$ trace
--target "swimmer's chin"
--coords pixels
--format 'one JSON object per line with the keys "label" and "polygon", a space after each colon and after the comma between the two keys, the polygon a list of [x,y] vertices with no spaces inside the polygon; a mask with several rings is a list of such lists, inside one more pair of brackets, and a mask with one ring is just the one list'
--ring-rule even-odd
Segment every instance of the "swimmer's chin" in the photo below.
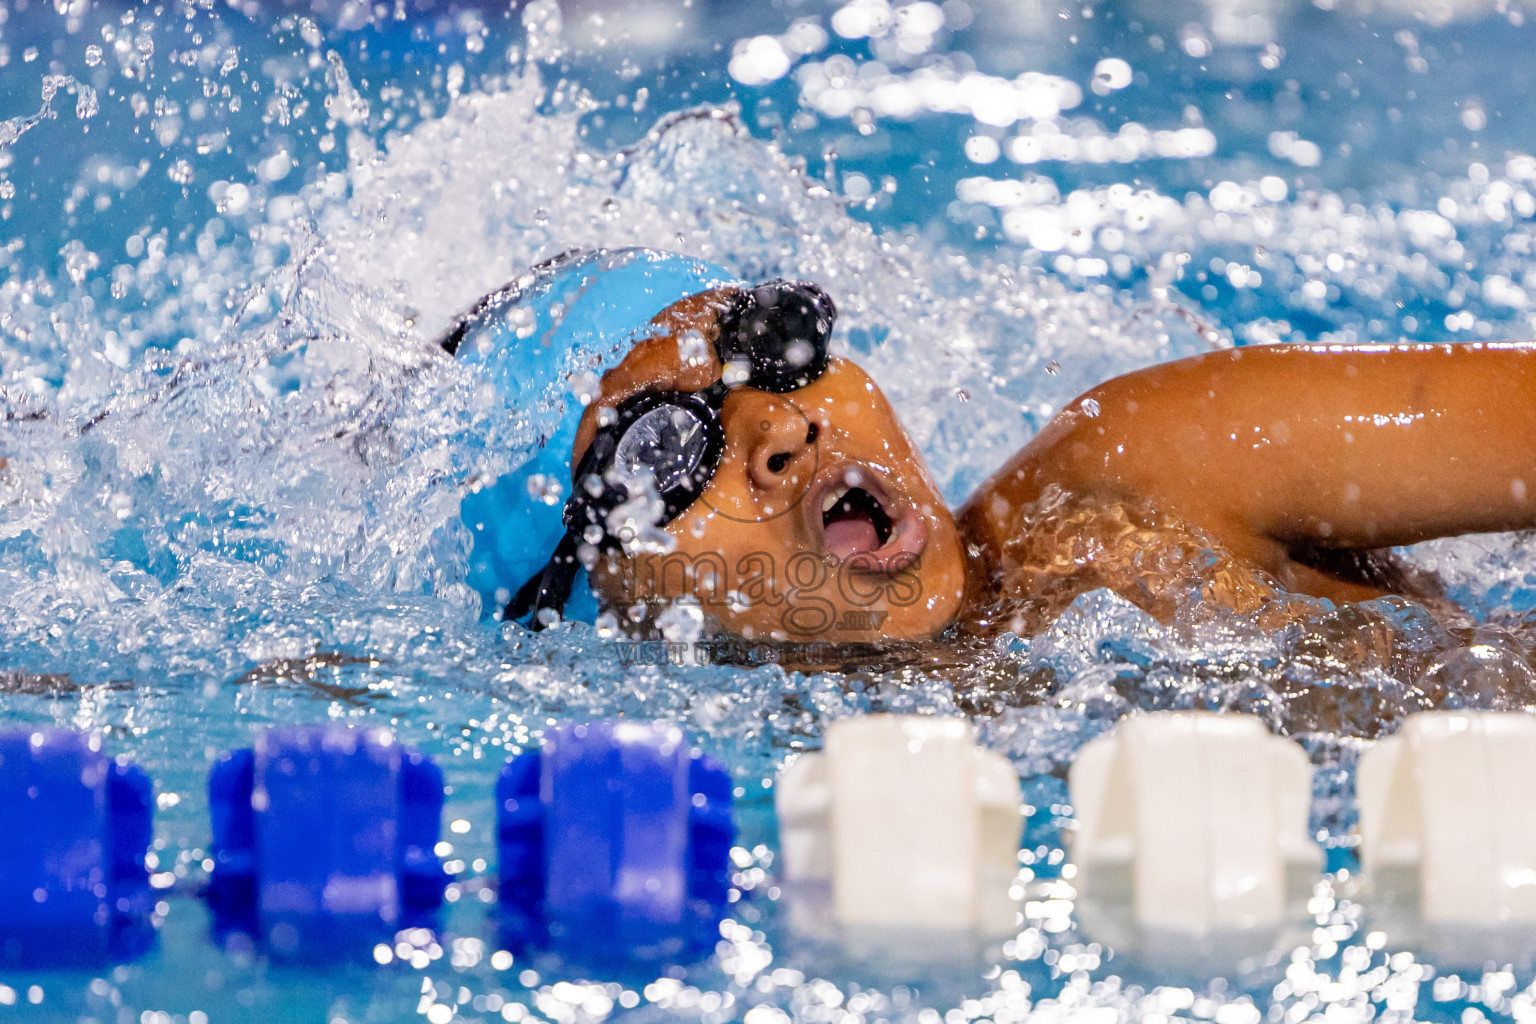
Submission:
{"label": "swimmer's chin", "polygon": [[[771,644],[815,659],[821,649],[841,647],[878,647],[936,640],[947,634],[956,623],[959,601],[950,603],[919,597],[900,606],[888,604],[861,606],[834,605],[815,597],[802,602],[796,607],[794,620],[807,629],[786,629],[783,625],[786,605],[777,605],[770,616],[720,614],[705,616],[703,635],[708,641],[726,644]],[[889,572],[860,573],[856,586],[874,587],[902,573],[909,575],[904,585],[915,585],[915,578],[908,567]]]}
{"label": "swimmer's chin", "polygon": [[[768,661],[801,664],[819,663],[826,658],[837,660],[836,648],[847,648],[856,661],[861,647],[866,657],[871,650],[940,639],[956,621],[951,614],[920,615],[921,623],[914,622],[910,607],[905,615],[889,607],[835,607],[818,598],[799,603],[795,611],[803,624],[823,608],[822,622],[811,623],[816,628],[797,630],[781,628],[780,619],[788,606],[781,603],[772,607],[770,615],[754,615],[750,609],[740,612],[705,610],[696,640],[685,643],[696,647],[704,660],[737,664]],[[650,604],[643,616],[627,615],[610,619],[620,638],[630,642],[651,641],[678,648],[671,655],[682,655],[676,631],[662,626],[676,602],[658,601]],[[870,573],[865,578],[870,581],[885,574]]]}
{"label": "swimmer's chin", "polygon": [[924,657],[931,657],[931,642],[943,640],[950,631],[942,627],[932,633],[891,635],[879,630],[830,630],[820,635],[790,637],[776,631],[771,637],[750,636],[726,630],[708,634],[693,645],[693,662],[750,667],[773,664],[799,672],[852,671],[874,667],[894,668],[923,663]]}

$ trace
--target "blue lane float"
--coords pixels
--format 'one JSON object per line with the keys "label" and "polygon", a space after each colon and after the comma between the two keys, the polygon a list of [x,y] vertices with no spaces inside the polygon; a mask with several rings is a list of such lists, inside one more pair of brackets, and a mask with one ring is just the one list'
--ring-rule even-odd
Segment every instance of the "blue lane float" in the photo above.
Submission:
{"label": "blue lane float", "polygon": [[599,722],[559,726],[547,732],[543,748],[510,759],[497,784],[501,924],[504,940],[515,945],[547,946],[576,954],[662,960],[699,956],[713,947],[727,900],[729,853],[734,836],[731,781],[715,761],[691,752],[675,724],[639,722]]}
{"label": "blue lane float", "polygon": [[249,935],[275,955],[306,958],[329,957],[344,949],[358,954],[402,928],[431,925],[448,880],[434,851],[439,836],[444,794],[442,773],[431,760],[399,744],[390,731],[324,726],[271,729],[258,735],[253,748],[227,753],[209,774],[213,862],[207,897],[220,935]]}
{"label": "blue lane float", "polygon": [[83,966],[133,958],[151,947],[154,937],[151,915],[154,901],[144,860],[152,839],[152,783],[136,765],[115,763],[103,753],[99,737],[54,728],[0,732],[0,818],[11,841],[0,852],[0,961],[21,966]]}

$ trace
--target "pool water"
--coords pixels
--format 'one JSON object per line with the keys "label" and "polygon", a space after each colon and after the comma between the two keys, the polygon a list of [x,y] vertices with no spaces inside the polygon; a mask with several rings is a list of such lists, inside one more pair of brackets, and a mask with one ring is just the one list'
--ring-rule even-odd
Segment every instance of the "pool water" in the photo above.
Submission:
{"label": "pool water", "polygon": [[[0,1015],[101,1021],[346,1020],[970,1020],[1461,1021],[1532,1014],[1531,975],[1499,966],[1461,974],[1393,945],[1354,899],[1352,769],[1360,750],[1412,709],[1536,703],[1526,614],[1536,603],[1536,549],[1520,534],[1436,542],[1406,553],[1439,574],[1503,657],[1494,675],[1456,653],[1465,640],[1407,601],[1331,609],[1280,633],[1236,617],[1158,623],[1107,592],[1084,595],[1044,635],[835,671],[636,664],[586,625],[534,634],[486,620],[464,578],[469,539],[455,515],[468,480],[502,474],[526,458],[531,431],[429,344],[457,311],[539,259],[573,247],[640,245],[692,253],[753,279],[792,274],[824,283],[844,313],[834,344],[868,368],[894,402],[950,501],[958,501],[1073,396],[1111,374],[1217,347],[1299,339],[1350,342],[1535,337],[1536,134],[1525,7],[1501,2],[926,3],[729,4],[719,0],[497,5],[339,0],[315,6],[0,0],[0,707],[4,721],[90,728],[147,769],[159,787],[154,868],[164,899],[157,951],[101,973],[9,972],[0,979]],[[1249,711],[1304,743],[1317,767],[1313,818],[1330,863],[1298,946],[1206,976],[1156,973],[1083,935],[1072,920],[1065,770],[1077,748],[1132,711],[1189,706]],[[669,973],[505,955],[495,943],[492,787],[499,766],[555,720],[619,714],[673,719],[737,778],[739,891],[715,958]],[[878,710],[965,713],[1026,778],[1025,926],[998,948],[937,950],[906,964],[803,943],[779,924],[772,775],[836,718]],[[387,725],[440,762],[449,782],[443,853],[456,877],[440,934],[405,936],[388,963],[289,967],[211,945],[197,890],[207,871],[207,767],[263,725],[331,720]]]}

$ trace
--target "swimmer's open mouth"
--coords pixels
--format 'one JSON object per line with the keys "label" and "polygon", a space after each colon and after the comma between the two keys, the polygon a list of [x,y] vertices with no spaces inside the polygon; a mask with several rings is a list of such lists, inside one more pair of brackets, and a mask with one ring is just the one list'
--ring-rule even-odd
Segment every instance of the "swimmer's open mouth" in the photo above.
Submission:
{"label": "swimmer's open mouth", "polygon": [[888,542],[892,532],[892,520],[876,497],[860,486],[846,489],[835,488],[827,493],[823,502],[823,527],[829,546],[852,546],[864,550],[875,550]]}
{"label": "swimmer's open mouth", "polygon": [[847,466],[825,474],[813,492],[813,516],[819,520],[825,551],[844,561],[860,555],[859,567],[876,572],[892,572],[906,567],[925,545],[926,529],[915,509],[894,499],[867,468]]}

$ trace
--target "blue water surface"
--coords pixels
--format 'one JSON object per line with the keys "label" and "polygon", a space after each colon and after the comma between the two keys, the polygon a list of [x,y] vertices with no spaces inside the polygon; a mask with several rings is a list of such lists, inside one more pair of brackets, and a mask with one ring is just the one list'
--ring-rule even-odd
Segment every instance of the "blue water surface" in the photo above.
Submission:
{"label": "blue water surface", "polygon": [[[1407,602],[1332,611],[1280,633],[1243,621],[1157,623],[1111,594],[1086,594],[1043,636],[846,671],[636,664],[617,639],[582,625],[536,635],[488,620],[465,578],[470,538],[456,518],[462,492],[523,462],[534,436],[509,403],[431,345],[457,311],[535,262],[571,248],[634,245],[684,251],[748,278],[799,276],[823,282],[843,312],[835,345],[867,367],[898,407],[948,499],[957,502],[1071,398],[1111,374],[1216,347],[1296,340],[1348,343],[1533,337],[1536,174],[1530,27],[1522,5],[1449,0],[1123,3],[647,0],[489,5],[407,0],[316,4],[0,0],[0,714],[5,724],[52,723],[102,731],[109,749],[139,761],[157,781],[155,883],[164,893],[158,950],[139,962],[94,972],[0,974],[0,1016],[113,1022],[486,1020],[911,1021],[1460,1021],[1530,1016],[1529,973],[1442,969],[1372,929],[1354,889],[1352,768],[1361,749],[1431,697],[1419,680],[1459,639]],[[1135,710],[1189,707],[1247,710],[1304,743],[1317,766],[1313,820],[1331,867],[1309,906],[1310,929],[1270,958],[1195,974],[1156,972],[1083,934],[1072,917],[1065,771],[1078,747]],[[740,819],[733,908],[715,957],[683,970],[599,967],[499,950],[494,925],[492,784],[502,762],[560,719],[620,715],[675,718],[734,774]],[[879,710],[965,714],[1025,775],[1024,924],[1005,944],[892,961],[801,941],[779,923],[772,776],[837,718]],[[328,720],[388,725],[442,763],[450,786],[442,853],[455,877],[440,933],[403,935],[379,962],[286,966],[212,945],[197,891],[209,868],[205,772],[263,725]],[[1536,556],[1524,535],[1425,544],[1407,553],[1524,658]]]}

